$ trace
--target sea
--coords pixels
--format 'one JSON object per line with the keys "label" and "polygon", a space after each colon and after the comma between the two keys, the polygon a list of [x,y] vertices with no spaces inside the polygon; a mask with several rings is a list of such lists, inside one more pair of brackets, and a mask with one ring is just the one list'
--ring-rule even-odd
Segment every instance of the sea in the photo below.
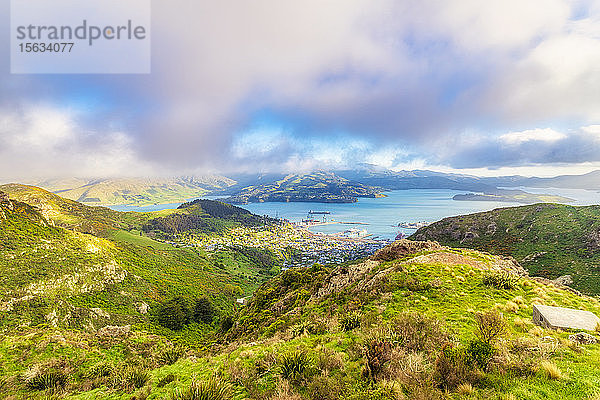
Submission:
{"label": "sea", "polygon": [[[275,218],[287,219],[291,222],[299,222],[309,217],[309,211],[329,213],[327,214],[313,214],[309,218],[331,223],[310,227],[311,231],[329,234],[339,233],[351,229],[366,230],[369,237],[377,239],[393,239],[400,233],[407,235],[414,233],[417,229],[401,228],[398,224],[420,222],[431,223],[447,217],[491,210],[497,208],[523,205],[519,203],[484,201],[458,201],[452,199],[454,195],[467,193],[460,191],[441,189],[411,189],[385,192],[386,198],[360,198],[356,203],[344,203],[276,202],[254,203],[239,206],[259,215],[265,215]],[[600,192],[576,189],[536,188],[518,187],[530,193],[543,193],[560,195],[574,200],[571,205],[583,205],[600,204]],[[139,207],[123,205],[109,207],[118,211],[153,211],[176,208],[182,203],[174,203]],[[214,200],[219,198],[214,196],[205,197]]]}

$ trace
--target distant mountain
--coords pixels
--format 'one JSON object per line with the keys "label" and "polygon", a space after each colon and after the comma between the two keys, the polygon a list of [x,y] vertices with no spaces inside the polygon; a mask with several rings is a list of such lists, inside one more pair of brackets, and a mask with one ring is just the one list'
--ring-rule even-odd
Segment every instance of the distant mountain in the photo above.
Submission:
{"label": "distant mountain", "polygon": [[533,275],[554,279],[562,275],[571,274],[574,282],[574,287],[582,291],[595,294],[600,293],[600,276],[599,272],[600,258],[600,206],[577,207],[553,204],[535,204],[525,206],[496,209],[492,211],[446,218],[420,229],[410,238],[414,240],[434,240],[446,245],[456,247],[465,247],[514,257]]}
{"label": "distant mountain", "polygon": [[320,171],[309,174],[290,174],[278,180],[262,184],[247,186],[223,201],[235,204],[243,204],[253,202],[312,202],[335,203],[347,203],[356,202],[359,197],[381,197],[382,189],[355,182],[339,176],[331,172]]}
{"label": "distant mountain", "polygon": [[424,170],[402,171],[393,171],[376,166],[365,164],[361,164],[356,169],[335,171],[336,174],[344,178],[367,185],[379,187],[389,190],[420,189],[441,189],[460,190],[477,191],[481,192],[494,190],[496,186],[484,182],[481,178],[469,175],[451,174]]}
{"label": "distant mountain", "polygon": [[480,178],[487,184],[499,187],[513,187],[520,186],[546,188],[553,187],[560,188],[577,189],[600,190],[600,169],[586,174],[580,175],[564,175],[548,178],[513,176],[508,176],[488,178]]}
{"label": "distant mountain", "polygon": [[175,177],[171,178],[118,178],[89,180],[76,178],[35,182],[34,185],[58,194],[65,198],[92,205],[110,205],[123,204],[142,205],[172,203],[180,202],[187,199],[202,196],[211,191],[223,189],[236,183],[234,181],[221,175],[207,175],[203,176]]}

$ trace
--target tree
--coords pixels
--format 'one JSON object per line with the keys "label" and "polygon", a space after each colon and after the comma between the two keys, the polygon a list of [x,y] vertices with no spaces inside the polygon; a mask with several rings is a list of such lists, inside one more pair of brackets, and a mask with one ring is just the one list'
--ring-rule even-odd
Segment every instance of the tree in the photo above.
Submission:
{"label": "tree", "polygon": [[175,300],[177,299],[173,299],[161,305],[158,311],[158,320],[159,324],[163,326],[172,330],[177,330],[181,329],[184,325],[186,321],[186,313],[182,306]]}
{"label": "tree", "polygon": [[209,300],[205,296],[196,301],[194,309],[194,320],[198,322],[208,323],[207,324],[211,323],[214,317],[215,311],[213,306]]}

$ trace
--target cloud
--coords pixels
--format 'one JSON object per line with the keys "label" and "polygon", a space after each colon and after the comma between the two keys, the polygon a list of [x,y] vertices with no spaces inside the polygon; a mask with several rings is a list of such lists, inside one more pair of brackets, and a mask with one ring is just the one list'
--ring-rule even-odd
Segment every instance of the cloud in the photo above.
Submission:
{"label": "cloud", "polygon": [[[144,174],[148,172],[156,172],[135,154],[132,139],[124,133],[119,131],[103,132],[82,131],[76,119],[67,113],[48,106],[33,106],[18,113],[0,112],[0,180],[6,181],[36,177],[57,177],[66,176],[100,177]],[[52,170],[48,171],[50,165]]]}
{"label": "cloud", "polygon": [[535,129],[518,132],[512,132],[500,135],[499,139],[500,142],[504,142],[509,145],[518,145],[527,142],[537,141],[538,142],[554,142],[567,137],[564,133],[558,132],[553,129],[548,128],[544,129]]}
{"label": "cloud", "polygon": [[[177,0],[155,0],[153,6],[152,48],[153,60],[151,75],[21,76],[7,74],[7,59],[0,60],[0,111],[33,130],[35,123],[28,115],[42,102],[72,125],[52,128],[47,118],[45,132],[73,135],[57,139],[55,148],[76,149],[81,164],[89,165],[101,148],[100,159],[121,153],[126,158],[110,162],[126,171],[157,171],[263,169],[304,169],[324,164],[339,165],[370,160],[388,166],[401,165],[494,166],[514,164],[596,161],[595,142],[581,127],[600,124],[600,10],[597,2],[582,0],[481,1],[465,0],[459,2],[368,0],[296,1],[288,0],[243,2],[227,0],[217,2]],[[42,171],[65,170],[62,159],[39,158],[39,153],[22,151],[21,156]],[[13,142],[16,133],[0,131],[0,143]],[[268,115],[270,133],[258,133]],[[8,27],[7,13],[0,13],[0,25]],[[8,0],[1,0],[0,11],[7,11]],[[0,48],[7,49],[7,43],[0,37]],[[560,145],[579,146],[577,152]],[[109,144],[119,150],[113,154],[108,150]]]}
{"label": "cloud", "polygon": [[512,132],[497,136],[472,135],[455,138],[454,142],[447,142],[444,150],[439,150],[429,161],[457,168],[493,168],[544,165],[577,164],[595,162],[600,162],[600,131],[595,124],[567,132],[560,132],[550,128]]}

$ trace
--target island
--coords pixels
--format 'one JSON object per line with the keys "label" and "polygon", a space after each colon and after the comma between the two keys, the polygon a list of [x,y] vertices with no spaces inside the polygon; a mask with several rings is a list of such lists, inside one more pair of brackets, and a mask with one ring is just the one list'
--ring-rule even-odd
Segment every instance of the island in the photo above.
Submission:
{"label": "island", "polygon": [[516,189],[498,189],[493,191],[480,193],[476,193],[458,194],[453,196],[453,200],[462,201],[490,201],[505,202],[529,204],[544,202],[547,203],[571,203],[576,200],[558,195],[544,194],[535,194]]}

